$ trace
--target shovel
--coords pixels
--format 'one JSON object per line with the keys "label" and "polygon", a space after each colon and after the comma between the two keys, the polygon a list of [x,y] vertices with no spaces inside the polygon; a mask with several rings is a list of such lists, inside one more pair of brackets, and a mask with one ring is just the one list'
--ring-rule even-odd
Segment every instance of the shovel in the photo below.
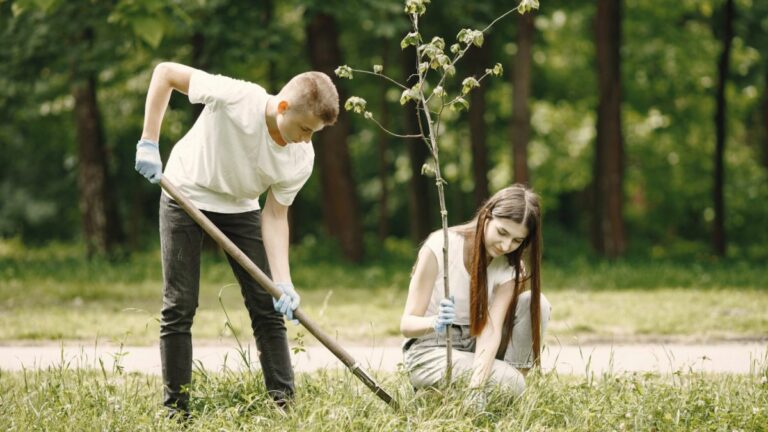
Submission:
{"label": "shovel", "polygon": [[[163,177],[160,181],[160,186],[209,234],[224,251],[234,259],[271,295],[277,300],[283,294],[266,275],[230,240],[168,180]],[[341,346],[322,331],[301,309],[293,310],[293,316],[316,338],[327,348],[357,377],[377,396],[392,407],[397,410],[397,403],[390,394],[385,391]]]}

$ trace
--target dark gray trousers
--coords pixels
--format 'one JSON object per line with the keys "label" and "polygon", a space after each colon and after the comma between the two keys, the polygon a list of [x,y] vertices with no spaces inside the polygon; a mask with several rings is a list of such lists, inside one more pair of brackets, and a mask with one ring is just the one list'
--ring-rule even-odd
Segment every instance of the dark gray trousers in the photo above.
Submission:
{"label": "dark gray trousers", "polygon": [[[191,383],[192,354],[191,328],[199,298],[200,259],[203,231],[176,202],[161,193],[159,218],[164,285],[160,332],[160,345],[164,390],[163,405],[182,410],[188,410],[189,395],[185,388]],[[249,314],[267,390],[275,400],[282,401],[291,397],[294,392],[294,377],[291,364],[283,316],[274,310],[271,295],[230,257],[226,256],[240,285],[245,304]],[[202,212],[261,269],[270,277],[270,272],[261,234],[261,213],[257,211],[234,214]]]}

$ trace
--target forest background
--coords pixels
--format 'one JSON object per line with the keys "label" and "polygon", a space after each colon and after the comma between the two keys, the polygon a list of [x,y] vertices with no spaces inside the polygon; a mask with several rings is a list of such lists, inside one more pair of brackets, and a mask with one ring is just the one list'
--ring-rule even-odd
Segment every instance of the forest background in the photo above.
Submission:
{"label": "forest background", "polygon": [[[541,195],[544,209],[545,261],[556,263],[604,259],[765,262],[768,251],[768,3],[748,0],[616,1],[548,1],[540,11],[507,17],[493,28],[482,47],[471,49],[456,76],[479,75],[499,61],[504,67],[504,77],[490,77],[469,95],[470,111],[449,111],[444,117],[441,154],[450,224],[466,221],[489,194],[515,181],[527,182]],[[21,247],[58,243],[82,245],[82,257],[119,257],[156,248],[158,188],[133,171],[135,144],[141,133],[146,92],[153,66],[162,61],[173,61],[258,83],[274,94],[294,74],[315,68],[333,75],[344,100],[352,94],[365,97],[381,124],[403,134],[417,129],[411,105],[399,106],[399,90],[374,77],[357,75],[352,81],[336,79],[332,70],[343,63],[362,69],[379,63],[389,75],[405,79],[414,71],[413,52],[400,49],[400,40],[410,27],[400,1],[220,1],[156,2],[148,0],[91,1],[24,0],[0,2],[0,208],[0,237]],[[433,179],[421,174],[429,155],[423,142],[389,137],[363,118],[342,111],[336,126],[315,136],[316,170],[291,209],[291,241],[308,250],[307,259],[373,263],[392,251],[415,258],[415,246],[440,224]],[[481,28],[512,6],[501,2],[434,1],[420,26],[425,37],[455,35],[461,28]],[[173,145],[189,129],[201,108],[175,93],[163,125],[160,146],[165,161]]]}

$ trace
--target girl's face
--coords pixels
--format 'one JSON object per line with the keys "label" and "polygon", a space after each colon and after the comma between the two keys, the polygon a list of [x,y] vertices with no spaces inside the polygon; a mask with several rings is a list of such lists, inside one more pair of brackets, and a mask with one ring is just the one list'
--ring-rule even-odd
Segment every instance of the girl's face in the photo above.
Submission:
{"label": "girl's face", "polygon": [[493,258],[510,253],[518,248],[528,235],[529,231],[527,227],[510,219],[493,217],[485,224],[485,243],[486,251],[491,258]]}

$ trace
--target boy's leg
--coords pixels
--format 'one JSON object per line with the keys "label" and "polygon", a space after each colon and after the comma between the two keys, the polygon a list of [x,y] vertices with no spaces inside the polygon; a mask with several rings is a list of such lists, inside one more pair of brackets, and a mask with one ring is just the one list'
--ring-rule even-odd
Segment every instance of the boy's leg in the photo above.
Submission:
{"label": "boy's leg", "polygon": [[169,408],[188,411],[189,394],[183,389],[191,383],[192,354],[191,327],[198,303],[202,230],[186,213],[179,205],[161,193],[159,220],[164,283],[160,330],[160,345],[164,392],[163,404]]}
{"label": "boy's leg", "polygon": [[[513,331],[504,357],[504,361],[519,369],[527,369],[531,368],[533,364],[532,349],[532,327],[530,311],[530,290],[520,294],[515,313],[515,319]],[[541,339],[543,342],[545,332],[551,313],[551,306],[546,297],[542,293],[540,302],[541,310]]]}
{"label": "boy's leg", "polygon": [[[271,295],[260,285],[231,257],[226,256],[240,285],[245,304],[249,314],[267,389],[275,401],[285,401],[294,395],[294,375],[291,363],[285,325],[283,316],[274,309]],[[271,275],[261,233],[261,214],[259,210],[250,212],[230,215],[220,214],[211,214],[215,223],[269,278]]]}

